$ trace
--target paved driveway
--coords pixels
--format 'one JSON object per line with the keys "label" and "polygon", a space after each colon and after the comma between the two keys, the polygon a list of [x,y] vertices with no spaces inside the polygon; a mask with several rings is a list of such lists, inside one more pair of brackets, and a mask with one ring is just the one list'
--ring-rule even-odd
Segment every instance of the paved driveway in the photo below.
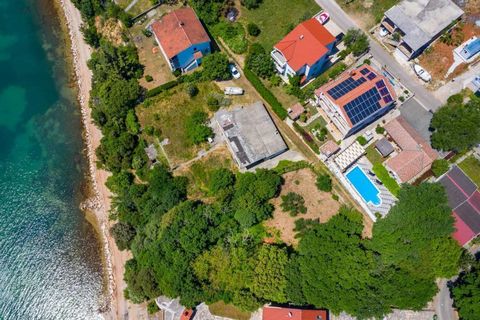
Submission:
{"label": "paved driveway", "polygon": [[[415,98],[427,109],[437,110],[443,104],[420,83],[399,64],[382,46],[372,39],[370,37],[370,52],[375,59],[384,66],[386,66],[388,71],[399,80],[415,94]],[[329,12],[331,17],[340,28],[346,30],[359,27],[343,10],[334,0],[316,0],[316,3]]]}

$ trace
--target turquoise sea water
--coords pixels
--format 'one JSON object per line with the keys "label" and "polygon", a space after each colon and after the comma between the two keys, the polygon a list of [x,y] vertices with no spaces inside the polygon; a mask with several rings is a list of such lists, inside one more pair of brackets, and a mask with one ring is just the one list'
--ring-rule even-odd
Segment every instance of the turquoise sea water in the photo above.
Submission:
{"label": "turquoise sea water", "polygon": [[97,319],[102,305],[104,286],[99,242],[93,228],[85,219],[78,207],[82,197],[81,188],[84,183],[85,159],[81,152],[82,148],[80,116],[67,70],[58,21],[52,11],[50,0],[0,0],[0,319]]}

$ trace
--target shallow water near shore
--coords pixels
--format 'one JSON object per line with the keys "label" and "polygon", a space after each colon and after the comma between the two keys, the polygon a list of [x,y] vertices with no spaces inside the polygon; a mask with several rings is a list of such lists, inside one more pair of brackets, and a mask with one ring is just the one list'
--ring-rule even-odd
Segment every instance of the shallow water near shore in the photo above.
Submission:
{"label": "shallow water near shore", "polygon": [[81,126],[80,113],[65,57],[66,48],[61,34],[60,23],[52,7],[53,0],[0,0],[0,237],[0,319],[100,319],[99,309],[104,305],[104,280],[100,244],[94,229],[86,220],[79,207],[85,182],[86,160],[82,152]]}

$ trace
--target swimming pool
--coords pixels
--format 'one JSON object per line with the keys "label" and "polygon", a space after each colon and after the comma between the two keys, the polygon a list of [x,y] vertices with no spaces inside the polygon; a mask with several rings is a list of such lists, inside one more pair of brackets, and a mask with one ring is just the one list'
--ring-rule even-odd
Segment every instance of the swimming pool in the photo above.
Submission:
{"label": "swimming pool", "polygon": [[373,183],[367,176],[363,170],[359,166],[355,166],[354,168],[349,171],[346,175],[346,177],[365,201],[365,202],[370,203],[376,206],[381,205],[381,200],[379,196],[379,191]]}

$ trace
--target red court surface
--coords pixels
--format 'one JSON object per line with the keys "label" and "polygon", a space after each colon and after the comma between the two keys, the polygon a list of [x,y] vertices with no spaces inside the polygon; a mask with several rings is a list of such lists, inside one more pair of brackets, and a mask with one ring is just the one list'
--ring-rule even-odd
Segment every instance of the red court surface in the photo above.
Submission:
{"label": "red court surface", "polygon": [[456,231],[453,236],[462,246],[466,244],[475,237],[480,234],[480,194],[477,187],[472,181],[461,169],[456,166],[453,166],[450,171],[439,179],[439,181],[445,188],[448,198],[449,205],[452,209],[456,221],[455,223]]}

